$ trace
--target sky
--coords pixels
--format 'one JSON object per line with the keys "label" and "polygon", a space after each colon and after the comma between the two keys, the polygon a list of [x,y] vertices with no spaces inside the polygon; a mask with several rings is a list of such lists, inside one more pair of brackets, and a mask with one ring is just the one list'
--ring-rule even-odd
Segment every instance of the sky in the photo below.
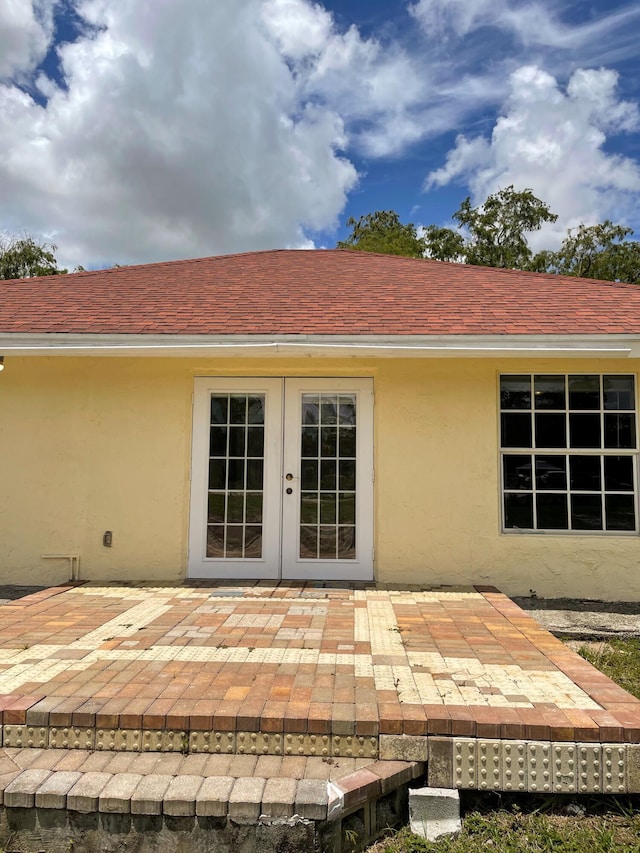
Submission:
{"label": "sky", "polygon": [[276,248],[332,248],[349,233],[346,220],[379,210],[395,210],[405,223],[448,225],[464,197],[479,205],[489,194],[507,186],[532,189],[559,218],[530,240],[533,248],[557,248],[568,228],[609,220],[640,229],[640,3],[604,0],[180,0],[0,0],[0,234],[28,234],[57,245],[57,258],[63,266],[92,268]]}

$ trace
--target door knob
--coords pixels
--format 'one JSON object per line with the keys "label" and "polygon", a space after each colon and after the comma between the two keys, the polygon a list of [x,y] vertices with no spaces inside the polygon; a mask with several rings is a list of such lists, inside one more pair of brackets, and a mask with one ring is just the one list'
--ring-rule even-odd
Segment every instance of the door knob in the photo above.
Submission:
{"label": "door knob", "polygon": [[294,477],[292,473],[287,473],[285,479],[288,481],[290,481],[294,479]]}

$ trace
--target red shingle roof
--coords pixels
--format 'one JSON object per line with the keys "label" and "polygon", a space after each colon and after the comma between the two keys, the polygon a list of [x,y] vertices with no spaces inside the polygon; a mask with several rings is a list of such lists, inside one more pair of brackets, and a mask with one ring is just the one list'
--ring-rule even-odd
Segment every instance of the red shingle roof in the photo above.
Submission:
{"label": "red shingle roof", "polygon": [[137,266],[43,278],[0,282],[0,333],[145,334],[393,335],[538,334],[582,335],[605,334],[640,334],[640,286],[340,250],[277,250]]}

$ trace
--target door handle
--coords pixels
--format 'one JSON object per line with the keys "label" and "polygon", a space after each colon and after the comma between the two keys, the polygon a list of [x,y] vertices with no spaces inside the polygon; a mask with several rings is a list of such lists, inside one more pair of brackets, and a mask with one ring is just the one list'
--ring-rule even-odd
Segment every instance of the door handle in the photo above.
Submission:
{"label": "door handle", "polygon": [[290,481],[294,479],[294,475],[291,473],[287,473],[285,477],[286,481]]}

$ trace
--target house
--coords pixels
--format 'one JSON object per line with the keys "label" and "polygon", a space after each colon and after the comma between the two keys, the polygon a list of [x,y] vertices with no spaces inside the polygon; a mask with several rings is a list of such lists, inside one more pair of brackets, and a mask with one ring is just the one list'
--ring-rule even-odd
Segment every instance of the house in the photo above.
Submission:
{"label": "house", "polygon": [[492,584],[509,594],[640,600],[637,417],[640,352],[640,290],[636,286],[337,250],[297,251],[282,250],[181,261],[0,283],[0,473],[0,566],[3,582],[54,583],[71,573],[89,581],[146,580],[176,583],[187,578],[348,580],[433,584]]}

